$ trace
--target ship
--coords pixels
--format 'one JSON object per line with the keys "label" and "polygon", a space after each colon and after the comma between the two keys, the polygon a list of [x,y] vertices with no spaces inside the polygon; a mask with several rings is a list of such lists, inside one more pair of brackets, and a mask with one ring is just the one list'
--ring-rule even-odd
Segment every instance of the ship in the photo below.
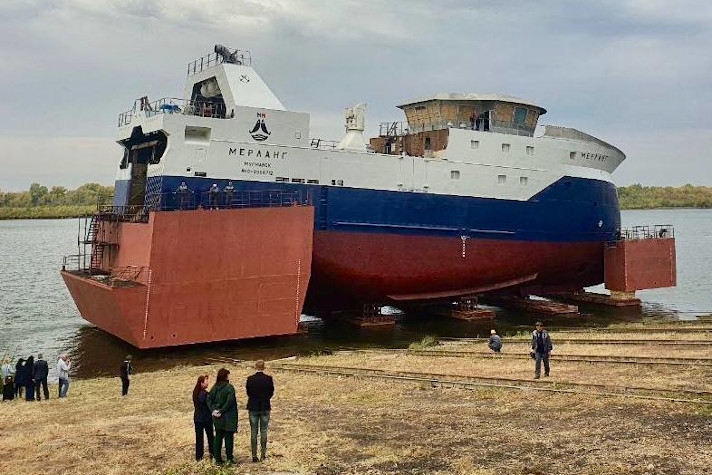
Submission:
{"label": "ship", "polygon": [[[319,314],[358,305],[404,305],[488,294],[541,295],[578,290],[604,282],[605,245],[621,238],[621,216],[612,173],[626,158],[614,145],[574,128],[538,124],[547,110],[531,101],[501,94],[442,93],[401,103],[405,121],[380,123],[378,136],[365,139],[365,104],[345,108],[345,135],[339,142],[312,137],[309,114],[287,109],[252,66],[251,52],[217,45],[212,52],[188,64],[184,97],[151,101],[144,96],[118,118],[118,143],[124,151],[117,170],[113,204],[100,210],[88,224],[84,242],[91,250],[77,257],[82,272],[63,271],[64,278],[84,318],[141,347],[296,333],[300,312]],[[210,326],[201,336],[179,335],[187,325]],[[162,312],[165,317],[155,318],[153,342],[149,338],[149,312]],[[272,288],[273,306],[266,305],[259,289]],[[233,268],[252,268],[256,271],[242,275]],[[134,298],[118,295],[135,287]]]}

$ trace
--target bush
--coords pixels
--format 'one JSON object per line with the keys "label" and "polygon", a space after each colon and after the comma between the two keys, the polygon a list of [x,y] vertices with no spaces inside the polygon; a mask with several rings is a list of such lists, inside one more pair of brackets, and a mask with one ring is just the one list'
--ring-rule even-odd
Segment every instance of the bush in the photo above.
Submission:
{"label": "bush", "polygon": [[428,335],[424,337],[418,342],[414,342],[409,345],[408,350],[421,350],[430,347],[436,346],[439,344],[438,337]]}

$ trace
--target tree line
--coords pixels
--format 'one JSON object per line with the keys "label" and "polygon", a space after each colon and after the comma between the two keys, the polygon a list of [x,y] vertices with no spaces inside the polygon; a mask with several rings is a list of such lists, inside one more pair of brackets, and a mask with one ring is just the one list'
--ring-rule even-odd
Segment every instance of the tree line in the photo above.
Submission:
{"label": "tree line", "polygon": [[53,186],[49,188],[38,183],[32,183],[29,190],[17,192],[4,192],[0,189],[0,219],[54,218],[76,217],[94,212],[98,204],[110,204],[113,198],[114,186],[105,186],[95,183],[85,184],[72,191],[62,186]]}
{"label": "tree line", "polygon": [[712,208],[712,187],[700,186],[693,186],[689,184],[679,187],[667,187],[645,186],[639,184],[636,184],[625,187],[618,187],[619,200],[621,209],[645,209],[668,208]]}
{"label": "tree line", "polygon": [[[32,183],[29,190],[18,192],[0,192],[0,219],[43,218],[51,218],[74,217],[92,213],[98,204],[111,204],[115,187],[92,183],[84,184],[73,191],[61,186],[48,187],[37,183]],[[619,201],[621,209],[690,208],[712,208],[712,187],[686,185],[679,187],[667,187],[645,186],[636,184],[618,188]]]}
{"label": "tree line", "polygon": [[14,192],[3,192],[0,189],[0,207],[11,208],[26,208],[42,206],[88,205],[106,204],[112,200],[114,191],[114,186],[105,186],[95,183],[89,183],[81,186],[74,190],[69,190],[62,186],[54,186],[50,189],[46,186],[36,183],[32,183],[28,191]]}

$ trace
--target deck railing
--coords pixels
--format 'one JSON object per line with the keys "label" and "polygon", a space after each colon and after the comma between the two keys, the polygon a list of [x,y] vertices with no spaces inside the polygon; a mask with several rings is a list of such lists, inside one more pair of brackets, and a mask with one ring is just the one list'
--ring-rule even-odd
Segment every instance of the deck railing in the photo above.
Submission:
{"label": "deck railing", "polygon": [[162,114],[179,114],[203,117],[220,118],[220,119],[229,118],[224,103],[218,103],[206,101],[196,101],[177,98],[166,97],[150,103],[146,102],[142,102],[140,98],[135,101],[133,108],[120,114],[118,118],[118,126],[121,127],[129,124],[138,113],[143,112],[147,118]]}
{"label": "deck railing", "polygon": [[118,221],[127,222],[147,222],[151,211],[195,210],[200,209],[229,209],[294,206],[307,204],[300,191],[289,192],[280,190],[252,191],[226,191],[222,189],[217,192],[191,190],[159,193],[146,195],[146,205],[117,206],[109,205],[102,205],[98,207],[98,213],[115,216]]}
{"label": "deck railing", "polygon": [[83,254],[75,254],[73,255],[68,255],[63,257],[62,270],[73,271],[80,271],[89,269],[89,265],[88,265],[91,255]]}
{"label": "deck railing", "polygon": [[[189,63],[187,69],[187,77],[201,72],[204,70],[222,63],[226,61],[223,55],[212,52]],[[236,64],[251,66],[251,52],[247,50],[229,50],[230,53]]]}
{"label": "deck railing", "polygon": [[148,268],[141,266],[128,266],[111,268],[111,274],[101,273],[96,273],[89,263],[91,256],[87,254],[72,255],[64,256],[63,261],[62,270],[81,275],[85,277],[91,276],[95,279],[106,285],[113,287],[136,283],[145,284],[148,276]]}
{"label": "deck railing", "polygon": [[467,122],[456,123],[450,120],[438,119],[432,120],[428,120],[418,123],[410,124],[406,122],[384,122],[379,125],[379,136],[400,136],[424,132],[456,128],[470,130],[474,130],[532,137],[534,133],[534,129],[523,125],[516,124],[512,121],[503,121],[492,119],[487,119],[479,117],[474,124]]}
{"label": "deck railing", "polygon": [[642,226],[634,226],[621,229],[617,236],[617,240],[631,240],[654,239],[674,238],[674,226],[669,224],[662,224],[664,225]]}

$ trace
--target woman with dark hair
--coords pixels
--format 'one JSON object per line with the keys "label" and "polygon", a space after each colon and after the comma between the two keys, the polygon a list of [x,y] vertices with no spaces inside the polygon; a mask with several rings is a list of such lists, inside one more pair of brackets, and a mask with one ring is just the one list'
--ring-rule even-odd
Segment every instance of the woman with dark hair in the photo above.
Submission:
{"label": "woman with dark hair", "polygon": [[209,375],[202,375],[198,377],[192,396],[194,408],[194,421],[196,441],[196,461],[202,460],[204,455],[204,442],[203,431],[207,437],[208,445],[208,452],[213,459],[213,447],[214,443],[213,428],[211,412],[207,404],[207,400],[208,394],[207,390],[209,379]]}
{"label": "woman with dark hair", "polygon": [[15,372],[12,367],[10,361],[10,357],[4,356],[2,363],[2,374],[3,394],[2,401],[14,399],[14,378]]}
{"label": "woman with dark hair", "polygon": [[25,358],[20,358],[17,362],[15,368],[15,397],[19,398],[23,397],[23,390],[25,386]]}
{"label": "woman with dark hair", "polygon": [[34,357],[30,355],[25,364],[25,391],[26,401],[35,401],[34,390],[35,385],[34,378]]}
{"label": "woman with dark hair", "polygon": [[215,428],[214,452],[215,462],[219,465],[223,463],[221,455],[223,438],[225,441],[225,450],[227,462],[230,464],[234,463],[233,453],[234,441],[234,435],[237,430],[237,413],[238,407],[234,387],[230,384],[228,378],[230,373],[226,368],[221,368],[218,372],[215,385],[211,389],[208,396],[208,407],[212,410],[213,424]]}

